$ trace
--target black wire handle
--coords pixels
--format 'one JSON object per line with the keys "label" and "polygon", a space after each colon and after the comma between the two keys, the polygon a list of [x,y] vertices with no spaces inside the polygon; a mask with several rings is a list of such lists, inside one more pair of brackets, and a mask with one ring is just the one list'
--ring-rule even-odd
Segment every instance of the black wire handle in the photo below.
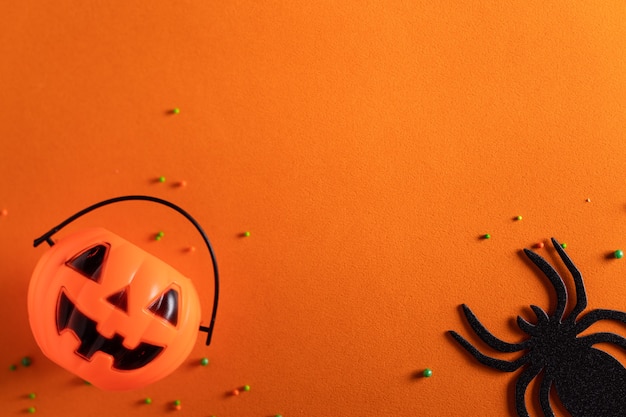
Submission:
{"label": "black wire handle", "polygon": [[216,257],[211,244],[206,234],[198,222],[187,212],[178,206],[168,201],[154,197],[139,195],[128,195],[109,199],[92,205],[78,212],[50,230],[40,237],[34,240],[34,247],[38,246],[45,241],[51,246],[55,244],[51,237],[60,230],[80,217],[94,210],[103,206],[119,202],[133,200],[148,201],[164,205],[171,208],[181,214],[193,224],[200,234],[209,251],[212,263],[214,276],[214,299],[210,322],[209,326],[200,326],[199,330],[207,333],[206,346],[210,345],[217,311],[219,294],[219,275]]}

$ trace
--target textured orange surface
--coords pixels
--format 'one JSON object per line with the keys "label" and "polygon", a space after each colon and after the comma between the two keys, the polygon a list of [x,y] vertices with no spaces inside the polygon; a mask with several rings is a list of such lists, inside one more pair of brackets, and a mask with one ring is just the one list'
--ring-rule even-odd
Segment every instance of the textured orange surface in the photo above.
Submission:
{"label": "textured orange surface", "polygon": [[[513,416],[512,397],[515,376],[486,369],[460,350],[444,332],[453,328],[478,344],[457,307],[466,302],[495,334],[512,342],[524,337],[512,320],[519,314],[529,318],[530,303],[548,309],[555,296],[518,251],[552,235],[563,241],[586,279],[590,308],[626,309],[626,261],[606,257],[617,248],[626,249],[626,60],[626,11],[622,2],[456,1],[315,2],[89,1],[64,0],[53,2],[17,1],[5,3],[0,18],[0,179],[0,208],[8,211],[0,217],[0,312],[6,327],[0,348],[0,397],[3,415],[21,415],[32,405],[40,416],[170,415],[173,400],[181,399],[180,415],[193,416]],[[45,248],[32,249],[32,240],[75,211],[97,201],[123,194],[147,194],[171,200],[199,219],[215,246],[222,274],[221,302],[212,346],[204,347],[201,335],[189,359],[169,377],[144,389],[122,393],[104,392],[85,384],[41,355],[28,328],[26,297],[30,273]],[[172,211],[142,202],[107,207],[76,222],[61,234],[92,226],[104,226],[169,263],[196,283],[206,323],[212,298],[210,261],[192,227]],[[8,370],[26,354],[33,358],[32,366]],[[536,386],[529,391],[528,405],[537,416]],[[230,390],[249,384],[252,391],[229,397]],[[425,366],[434,369],[432,378],[414,378]],[[196,364],[204,355],[211,359],[207,368]],[[626,335],[626,328],[597,325]],[[161,242],[152,240],[158,230],[166,231]],[[539,251],[555,262],[552,249]]]}

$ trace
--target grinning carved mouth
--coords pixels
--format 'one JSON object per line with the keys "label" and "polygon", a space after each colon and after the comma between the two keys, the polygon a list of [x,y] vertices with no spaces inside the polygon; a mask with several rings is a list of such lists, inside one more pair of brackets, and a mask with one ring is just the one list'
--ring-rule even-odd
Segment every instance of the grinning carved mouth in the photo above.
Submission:
{"label": "grinning carved mouth", "polygon": [[99,333],[96,328],[97,323],[83,314],[67,296],[62,290],[59,299],[57,309],[56,325],[59,333],[66,329],[72,330],[81,343],[75,353],[86,360],[90,360],[95,353],[99,351],[109,354],[114,358],[113,368],[119,370],[136,370],[148,364],[160,354],[164,348],[162,347],[143,342],[133,349],[126,348],[123,344],[123,337],[117,333],[111,338],[106,338]]}

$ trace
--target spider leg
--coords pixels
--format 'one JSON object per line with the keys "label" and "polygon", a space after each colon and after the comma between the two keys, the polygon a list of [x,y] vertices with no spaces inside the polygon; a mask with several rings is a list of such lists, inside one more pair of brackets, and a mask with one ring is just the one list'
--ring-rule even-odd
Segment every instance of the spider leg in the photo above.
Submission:
{"label": "spider leg", "polygon": [[[517,322],[519,327],[528,334],[535,335],[536,326],[529,322],[521,316],[517,316]],[[530,308],[534,311],[538,324],[545,324],[550,320],[547,314],[544,310],[537,306],[531,304]]]}
{"label": "spider leg", "polygon": [[539,323],[544,323],[549,321],[549,318],[546,312],[541,308],[535,305],[531,305],[530,308],[532,309],[536,316]]}
{"label": "spider leg", "polygon": [[455,340],[482,364],[504,372],[512,372],[516,370],[527,361],[527,354],[513,361],[501,360],[489,357],[480,352],[464,338],[454,331],[450,330],[449,333]]}
{"label": "spider leg", "polygon": [[544,274],[551,282],[556,292],[557,298],[557,303],[554,315],[559,321],[562,319],[566,304],[567,298],[567,293],[565,285],[562,279],[555,269],[542,257],[529,249],[524,249],[524,252],[527,256]]}
{"label": "spider leg", "polygon": [[545,374],[541,382],[540,391],[540,403],[545,417],[555,417],[554,413],[551,407],[549,399],[549,393],[553,382],[553,378]]}
{"label": "spider leg", "polygon": [[[538,326],[532,324],[519,315],[517,319],[518,326],[524,331],[532,336],[536,336],[536,327]],[[531,308],[535,314],[538,324],[545,324],[549,321],[549,317],[545,311],[539,307],[531,304]],[[529,340],[528,346],[534,344]]]}
{"label": "spider leg", "polygon": [[587,301],[586,292],[582,276],[580,272],[571,260],[560,244],[552,237],[552,243],[564,263],[574,279],[576,292],[576,304],[569,317],[568,318],[572,323],[576,318],[587,306]]}
{"label": "spider leg", "polygon": [[611,343],[616,345],[626,350],[626,338],[613,333],[605,332],[601,332],[578,338],[578,340],[590,346],[600,343]]}
{"label": "spider leg", "polygon": [[519,378],[516,383],[516,387],[515,394],[516,409],[519,417],[529,417],[529,415],[525,403],[525,394],[528,387],[530,383],[539,373],[543,367],[543,364],[535,364],[530,367],[524,370],[521,374]]}
{"label": "spider leg", "polygon": [[530,323],[520,316],[517,316],[517,323],[520,328],[521,329],[525,332],[531,335],[535,335],[535,328],[536,326]]}
{"label": "spider leg", "polygon": [[576,334],[581,333],[593,324],[601,320],[611,320],[620,322],[626,324],[626,313],[620,311],[605,309],[596,309],[592,310],[583,316],[576,324]]}
{"label": "spider leg", "polygon": [[488,345],[492,348],[501,352],[516,352],[525,349],[530,345],[531,341],[529,340],[519,343],[509,343],[502,340],[493,335],[490,331],[485,328],[467,305],[463,304],[462,307],[465,315],[472,328],[479,337]]}

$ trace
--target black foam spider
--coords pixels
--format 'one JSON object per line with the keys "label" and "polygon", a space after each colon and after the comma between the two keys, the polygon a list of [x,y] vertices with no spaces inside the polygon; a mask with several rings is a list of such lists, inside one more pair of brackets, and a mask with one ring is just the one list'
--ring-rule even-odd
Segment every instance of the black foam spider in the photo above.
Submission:
{"label": "black foam spider", "polygon": [[525,254],[547,277],[556,291],[557,301],[554,313],[549,316],[541,307],[530,305],[538,322],[533,325],[518,315],[517,323],[521,330],[528,334],[529,338],[519,343],[508,343],[496,337],[485,328],[466,305],[462,306],[464,314],[473,330],[490,347],[501,352],[514,352],[525,351],[521,357],[511,361],[492,358],[480,352],[464,338],[454,331],[449,331],[456,341],[481,363],[501,371],[512,372],[524,366],[516,382],[515,391],[515,403],[518,416],[529,417],[525,402],[525,393],[531,381],[543,371],[539,389],[540,405],[546,417],[555,417],[548,397],[553,384],[562,403],[573,417],[626,417],[626,368],[611,355],[592,346],[599,343],[610,343],[626,350],[626,339],[614,333],[602,332],[578,337],[579,334],[600,320],[613,320],[626,323],[626,313],[614,310],[598,309],[587,312],[578,318],[588,304],[583,280],[579,271],[554,237],[551,242],[574,279],[576,291],[576,304],[569,316],[564,317],[567,300],[567,292],[563,280],[552,266],[542,257],[530,250],[524,249]]}

